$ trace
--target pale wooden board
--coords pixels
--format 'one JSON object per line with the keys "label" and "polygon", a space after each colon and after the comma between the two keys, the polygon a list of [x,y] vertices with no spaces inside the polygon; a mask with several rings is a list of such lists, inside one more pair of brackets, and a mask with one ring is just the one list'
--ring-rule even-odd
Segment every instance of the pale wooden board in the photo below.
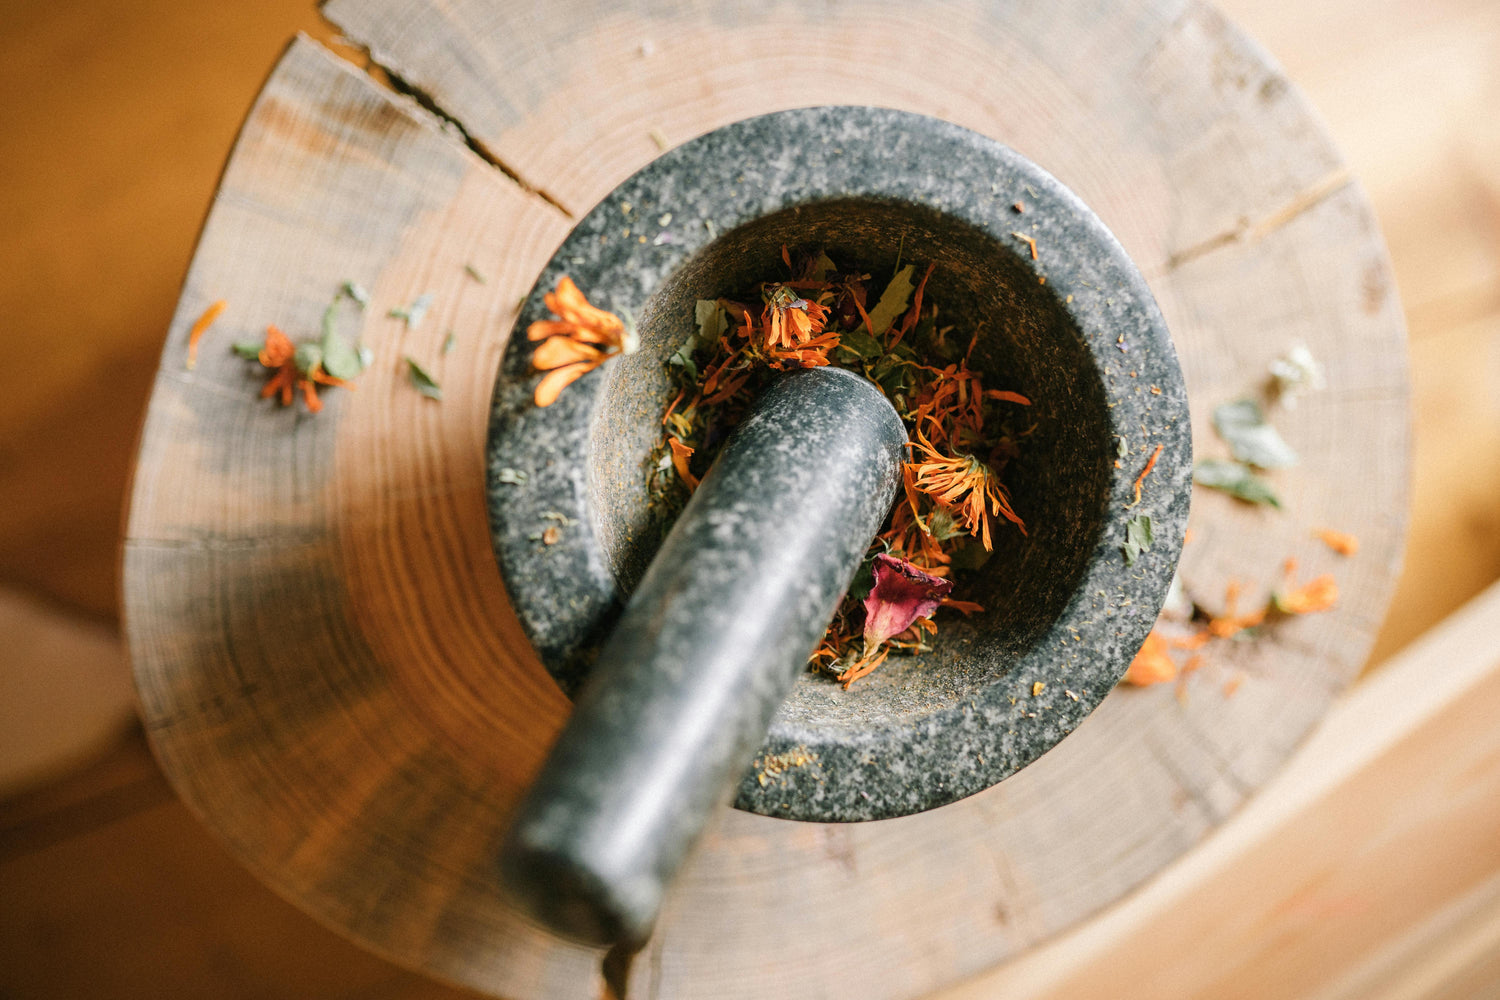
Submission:
{"label": "pale wooden board", "polygon": [[[676,889],[660,932],[634,969],[633,989],[660,995],[913,997],[1011,956],[1111,902],[1195,844],[1269,777],[1361,664],[1388,597],[1403,538],[1406,397],[1400,314],[1368,209],[1293,89],[1215,13],[1197,5],[871,5],[850,18],[842,7],[799,8],[798,25],[821,45],[792,53],[784,44],[786,18],[729,4],[705,11],[544,12],[534,7],[333,6],[328,12],[460,121],[492,156],[575,214],[656,153],[652,128],[677,141],[750,113],[819,102],[871,102],[937,114],[1012,143],[1075,187],[1115,229],[1151,279],[1184,357],[1202,454],[1219,447],[1205,433],[1208,406],[1254,389],[1269,358],[1305,338],[1329,366],[1330,390],[1277,420],[1306,460],[1283,484],[1292,511],[1279,517],[1200,497],[1185,565],[1190,584],[1214,594],[1231,574],[1270,584],[1283,555],[1338,573],[1345,598],[1338,612],[1295,623],[1196,674],[1181,705],[1169,689],[1118,693],[1068,741],[1010,782],[932,814],[833,828],[726,812]],[[152,738],[175,785],[240,858],[300,906],[392,958],[443,976],[515,996],[574,995],[597,986],[597,957],[518,927],[495,899],[491,854],[508,809],[566,709],[509,620],[485,535],[480,467],[488,384],[518,297],[567,228],[566,216],[438,134],[428,118],[299,42],[273,77],[238,143],[174,321],[143,442],[126,548],[127,622]],[[312,420],[260,404],[246,366],[218,352],[268,319],[310,333],[328,295],[344,277],[365,281],[377,297],[363,329],[382,359],[354,393],[330,393],[331,408]],[[187,325],[209,299],[223,296],[243,305],[190,376],[179,367]],[[402,384],[400,353],[432,359],[449,324],[465,346],[438,364],[448,399],[431,404]],[[406,335],[381,310],[431,290],[439,303],[422,331]],[[1306,537],[1321,523],[1361,534],[1360,558],[1341,563]],[[1219,688],[1239,668],[1250,677],[1230,700]],[[491,277],[479,287],[461,273],[470,259]]]}
{"label": "pale wooden board", "polygon": [[1011,963],[941,995],[942,1000],[1108,998],[1115,1000],[1304,997],[1319,1000],[1386,1000],[1495,995],[1494,957],[1500,954],[1500,790],[1500,733],[1492,723],[1500,707],[1500,585],[1493,585],[1337,704],[1291,762],[1246,808],[1149,886],[1099,917]]}

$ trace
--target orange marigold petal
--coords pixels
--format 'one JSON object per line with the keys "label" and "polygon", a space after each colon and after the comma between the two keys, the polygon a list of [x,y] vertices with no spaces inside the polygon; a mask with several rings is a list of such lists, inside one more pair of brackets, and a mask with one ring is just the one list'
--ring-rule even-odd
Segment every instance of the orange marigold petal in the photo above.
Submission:
{"label": "orange marigold petal", "polygon": [[688,462],[694,452],[693,448],[686,445],[675,437],[668,435],[667,441],[672,453],[673,465],[679,477],[691,492],[697,488],[699,481],[689,470]]}
{"label": "orange marigold petal", "polygon": [[1337,553],[1344,556],[1352,556],[1358,553],[1359,545],[1359,539],[1355,535],[1326,528],[1316,530],[1313,534],[1332,550]]}
{"label": "orange marigold petal", "polygon": [[534,404],[539,407],[546,407],[553,404],[562,390],[592,369],[593,365],[582,362],[550,370],[539,382],[534,392]]}
{"label": "orange marigold petal", "polygon": [[195,368],[199,343],[204,333],[225,309],[227,305],[226,300],[218,300],[208,306],[191,327],[188,340],[188,348],[186,362],[186,368],[190,370]]}
{"label": "orange marigold petal", "polygon": [[1122,679],[1123,683],[1139,686],[1146,686],[1167,682],[1175,679],[1178,674],[1177,666],[1169,654],[1167,641],[1154,629],[1148,635],[1140,650],[1133,660]]}
{"label": "orange marigold petal", "polygon": [[553,336],[543,342],[532,355],[532,364],[535,369],[541,371],[550,370],[574,363],[599,360],[602,353],[598,349],[564,336]]}

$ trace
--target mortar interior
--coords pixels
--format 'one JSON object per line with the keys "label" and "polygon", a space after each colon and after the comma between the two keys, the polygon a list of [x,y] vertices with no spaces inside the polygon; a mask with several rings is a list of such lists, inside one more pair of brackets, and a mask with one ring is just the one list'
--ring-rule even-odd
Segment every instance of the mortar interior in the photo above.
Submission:
{"label": "mortar interior", "polygon": [[998,518],[993,520],[994,554],[981,569],[957,575],[956,596],[985,606],[970,617],[942,610],[931,652],[890,658],[881,668],[846,691],[825,675],[802,674],[773,724],[772,735],[795,740],[845,731],[868,737],[960,704],[997,681],[1043,637],[1076,589],[1103,530],[1114,452],[1103,385],[1095,361],[1065,307],[1021,260],[1027,244],[1008,245],[969,224],[925,206],[906,202],[843,198],[788,207],[726,232],[691,256],[659,285],[636,318],[642,350],[615,363],[593,423],[589,476],[597,536],[623,592],[628,594],[652,558],[664,527],[648,504],[647,479],[651,453],[661,438],[661,416],[675,391],[665,361],[694,330],[694,302],[731,293],[785,273],[781,248],[822,246],[839,265],[872,274],[876,295],[898,262],[937,263],[925,295],[960,344],[979,331],[970,366],[983,374],[985,387],[1020,391],[1033,405],[1015,408],[1014,429],[1031,428],[1002,477],[1028,536]]}

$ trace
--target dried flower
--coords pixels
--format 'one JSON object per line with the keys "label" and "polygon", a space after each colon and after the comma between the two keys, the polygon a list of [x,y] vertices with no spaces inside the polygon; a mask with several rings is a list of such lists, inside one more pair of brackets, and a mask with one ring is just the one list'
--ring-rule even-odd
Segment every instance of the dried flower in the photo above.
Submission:
{"label": "dried flower", "polygon": [[1359,540],[1355,535],[1330,529],[1318,529],[1313,534],[1333,551],[1344,556],[1352,556],[1358,553],[1359,545]]}
{"label": "dried flower", "polygon": [[564,388],[616,355],[633,353],[639,348],[634,334],[618,315],[593,307],[569,277],[559,279],[555,291],[546,295],[544,301],[558,319],[532,322],[527,331],[528,340],[544,342],[533,352],[532,363],[535,370],[547,372],[535,389],[534,402],[539,407],[550,406]]}
{"label": "dried flower", "polygon": [[918,432],[914,446],[929,457],[929,461],[914,463],[915,485],[917,489],[932,496],[942,506],[951,508],[971,535],[980,538],[986,550],[993,549],[988,517],[992,514],[1002,515],[1026,533],[1024,524],[1011,507],[1007,492],[989,465],[971,455],[946,456],[933,449]]}
{"label": "dried flower", "polygon": [[922,571],[909,562],[884,554],[876,555],[873,565],[874,584],[864,602],[866,619],[863,634],[867,656],[888,639],[905,631],[918,619],[930,616],[952,589],[952,582]]}
{"label": "dried flower", "polygon": [[291,406],[295,389],[301,389],[308,412],[316,414],[322,410],[322,403],[316,392],[315,384],[353,388],[348,381],[331,376],[322,370],[321,352],[316,345],[305,344],[300,350],[277,326],[269,325],[264,345],[258,355],[259,364],[274,371],[260,393],[261,399],[279,394],[281,405]]}

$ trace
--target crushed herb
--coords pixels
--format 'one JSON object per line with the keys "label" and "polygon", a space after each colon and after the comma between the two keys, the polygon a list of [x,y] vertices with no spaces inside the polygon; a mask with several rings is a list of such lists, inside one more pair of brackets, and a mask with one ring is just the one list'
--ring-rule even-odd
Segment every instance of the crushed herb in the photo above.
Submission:
{"label": "crushed herb", "polygon": [[442,389],[433,377],[415,360],[408,355],[403,359],[407,362],[409,378],[412,385],[419,393],[428,398],[435,400],[442,400]]}
{"label": "crushed herb", "polygon": [[446,332],[444,341],[441,350],[442,353],[446,355],[456,346],[457,339],[455,334],[451,329]]}
{"label": "crushed herb", "polygon": [[322,335],[318,345],[321,352],[323,368],[329,374],[342,379],[352,379],[360,375],[366,367],[356,347],[336,330],[336,316],[340,297],[336,297],[325,309],[322,319]]}
{"label": "crushed herb", "polygon": [[[264,344],[254,358],[271,373],[260,394],[261,398],[278,397],[282,406],[291,406],[296,391],[301,391],[307,411],[314,414],[321,411],[323,404],[316,392],[317,385],[353,388],[352,383],[328,374],[322,367],[321,349],[315,344],[307,343],[296,345],[276,326],[269,324]],[[242,350],[250,345],[239,344],[235,346],[235,353],[246,356]]]}
{"label": "crushed herb", "polygon": [[1139,475],[1134,482],[1134,499],[1131,506],[1137,505],[1141,502],[1142,487],[1145,479],[1153,469],[1164,449],[1164,445],[1158,444],[1148,459]]}
{"label": "crushed herb", "polygon": [[342,285],[340,290],[342,294],[354,301],[362,309],[369,305],[369,293],[359,284],[352,281],[345,281]]}
{"label": "crushed herb", "polygon": [[486,284],[488,279],[470,263],[466,263],[464,266],[465,273],[472,279],[480,284]]}
{"label": "crushed herb", "polygon": [[193,324],[189,332],[187,352],[185,366],[189,371],[195,368],[197,360],[198,345],[204,333],[221,314],[227,306],[227,302],[223,300],[217,300],[207,307]]}
{"label": "crushed herb", "polygon": [[1126,540],[1122,548],[1125,562],[1128,567],[1134,565],[1144,551],[1149,550],[1154,541],[1154,532],[1151,518],[1146,515],[1139,515],[1126,521]]}
{"label": "crushed herb", "polygon": [[1359,547],[1359,540],[1355,535],[1330,529],[1315,529],[1314,535],[1333,551],[1343,556],[1353,556],[1357,554]]}
{"label": "crushed herb", "polygon": [[1039,259],[1037,244],[1035,238],[1029,235],[1018,232],[1012,231],[1010,235],[1022,241],[1028,245],[1031,260],[1035,261]]}
{"label": "crushed herb", "polygon": [[[882,288],[868,273],[842,266],[820,248],[781,251],[786,275],[722,297],[696,301],[690,332],[665,361],[676,390],[662,416],[662,438],[646,464],[649,499],[664,527],[709,467],[719,447],[778,370],[836,365],[861,373],[883,391],[907,426],[912,451],[902,470],[902,492],[895,510],[874,543],[810,665],[836,677],[845,687],[879,667],[893,652],[920,653],[937,628],[932,616],[941,607],[968,614],[983,609],[976,603],[952,598],[952,573],[979,569],[991,555],[997,520],[1027,532],[1000,478],[1031,429],[1017,419],[1017,408],[1031,405],[1020,392],[988,388],[969,362],[979,338],[976,329],[960,340],[925,293],[934,266],[898,262]],[[558,356],[597,366],[604,358],[569,348]],[[592,343],[607,343],[613,334],[595,331]]]}
{"label": "crushed herb", "polygon": [[433,302],[434,296],[430,293],[423,293],[406,306],[394,307],[388,311],[387,317],[405,320],[407,330],[415,330],[419,328]]}
{"label": "crushed herb", "polygon": [[1246,465],[1239,462],[1217,459],[1204,459],[1195,464],[1193,472],[1194,484],[1226,492],[1238,499],[1251,503],[1265,504],[1280,509],[1281,502],[1268,483],[1257,475]]}
{"label": "crushed herb", "polygon": [[1250,398],[1217,405],[1213,413],[1213,424],[1220,437],[1229,445],[1233,457],[1241,462],[1264,469],[1285,469],[1297,463],[1297,454],[1281,437],[1274,427],[1267,422],[1259,404]]}
{"label": "crushed herb", "polygon": [[1325,388],[1326,382],[1323,369],[1305,345],[1297,343],[1286,354],[1272,362],[1269,367],[1277,402],[1288,409],[1294,409],[1299,396]]}
{"label": "crushed herb", "polygon": [[529,478],[528,474],[524,471],[509,467],[503,467],[498,472],[496,477],[499,482],[510,485],[523,486],[528,482]]}

